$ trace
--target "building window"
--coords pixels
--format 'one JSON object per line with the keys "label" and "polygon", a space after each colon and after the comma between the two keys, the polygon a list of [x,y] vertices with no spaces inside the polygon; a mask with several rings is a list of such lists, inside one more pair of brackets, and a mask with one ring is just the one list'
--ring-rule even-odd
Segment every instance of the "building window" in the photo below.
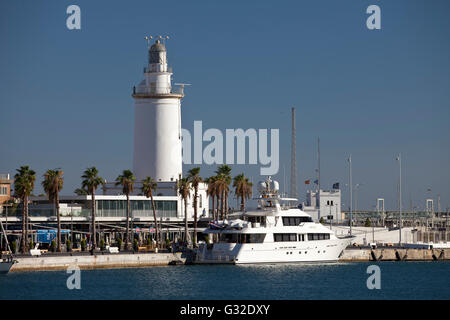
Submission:
{"label": "building window", "polygon": [[5,186],[0,186],[0,195],[6,195],[7,197],[8,193],[8,188]]}
{"label": "building window", "polygon": [[[127,204],[125,200],[97,200],[97,208],[99,217],[126,217],[126,212]],[[131,210],[130,215],[132,217],[153,217],[153,209],[152,204],[150,199],[148,200],[131,200],[130,207]],[[161,217],[166,218],[173,217],[177,217],[177,201],[167,200],[154,200],[156,208],[156,214],[158,218]]]}

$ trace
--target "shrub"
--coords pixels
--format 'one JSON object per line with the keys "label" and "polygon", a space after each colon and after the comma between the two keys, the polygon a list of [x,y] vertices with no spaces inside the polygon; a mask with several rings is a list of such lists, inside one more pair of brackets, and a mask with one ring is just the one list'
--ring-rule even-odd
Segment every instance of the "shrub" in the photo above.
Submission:
{"label": "shrub", "polygon": [[121,250],[123,242],[121,238],[120,237],[117,239],[117,243],[119,250]]}
{"label": "shrub", "polygon": [[371,226],[371,222],[369,218],[367,218],[365,222],[365,227],[370,227]]}
{"label": "shrub", "polygon": [[323,224],[324,222],[324,220],[322,216],[319,221],[319,223]]}
{"label": "shrub", "polygon": [[66,240],[66,249],[69,253],[70,252],[72,251],[72,247],[71,240],[67,239],[69,240]]}
{"label": "shrub", "polygon": [[147,239],[147,245],[151,245],[151,239],[149,236]]}
{"label": "shrub", "polygon": [[86,250],[86,241],[84,237],[81,241],[81,250],[84,251]]}
{"label": "shrub", "polygon": [[104,239],[101,239],[100,242],[100,248],[101,250],[105,250],[105,243]]}
{"label": "shrub", "polygon": [[134,239],[133,246],[134,251],[138,251],[138,245],[139,247],[137,239]]}
{"label": "shrub", "polygon": [[52,240],[51,243],[51,251],[54,252],[56,251],[56,244],[55,240]]}
{"label": "shrub", "polygon": [[17,248],[17,244],[16,241],[12,241],[10,245],[11,251],[14,253],[16,253]]}
{"label": "shrub", "polygon": [[35,244],[34,243],[32,239],[29,244],[29,248],[32,249],[34,249]]}
{"label": "shrub", "polygon": [[166,243],[166,247],[169,248],[170,248],[170,239],[168,238],[167,237],[165,241]]}

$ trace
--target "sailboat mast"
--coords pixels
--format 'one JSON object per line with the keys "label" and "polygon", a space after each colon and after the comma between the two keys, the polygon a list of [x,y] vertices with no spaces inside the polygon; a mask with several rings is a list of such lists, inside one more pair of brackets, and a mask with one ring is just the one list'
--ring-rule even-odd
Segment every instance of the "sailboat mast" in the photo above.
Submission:
{"label": "sailboat mast", "polygon": [[8,241],[6,232],[3,226],[3,224],[1,220],[0,219],[0,223],[2,234],[3,235],[4,235],[8,250],[10,253],[12,257],[12,252]]}

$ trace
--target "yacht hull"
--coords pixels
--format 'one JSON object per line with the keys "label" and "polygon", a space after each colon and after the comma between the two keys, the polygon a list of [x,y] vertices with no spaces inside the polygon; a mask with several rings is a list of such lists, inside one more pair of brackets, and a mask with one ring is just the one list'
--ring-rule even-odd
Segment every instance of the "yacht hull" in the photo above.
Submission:
{"label": "yacht hull", "polygon": [[295,242],[280,242],[272,243],[250,244],[220,243],[216,243],[208,245],[202,245],[197,253],[194,263],[215,264],[250,264],[273,263],[318,263],[337,262],[344,249],[350,244],[351,239],[336,239],[334,240],[308,241],[303,243]]}
{"label": "yacht hull", "polygon": [[9,272],[11,268],[14,263],[13,261],[4,262],[6,261],[0,261],[0,274],[5,274],[9,273]]}

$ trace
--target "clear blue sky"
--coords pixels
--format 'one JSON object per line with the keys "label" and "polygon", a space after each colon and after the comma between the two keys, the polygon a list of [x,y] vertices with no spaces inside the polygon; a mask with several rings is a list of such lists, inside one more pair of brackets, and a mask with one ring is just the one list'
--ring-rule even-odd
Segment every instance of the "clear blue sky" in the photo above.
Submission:
{"label": "clear blue sky", "polygon": [[[86,167],[96,165],[103,177],[111,181],[124,169],[132,169],[134,103],[130,94],[132,89],[143,77],[142,70],[146,60],[145,34],[168,34],[171,38],[167,43],[169,64],[174,68],[174,81],[191,83],[182,104],[182,125],[191,131],[194,120],[203,120],[203,128],[280,128],[281,167],[277,179],[283,182],[283,165],[289,182],[290,158],[290,106],[295,105],[297,112],[297,163],[301,200],[306,190],[303,180],[315,179],[317,136],[321,138],[321,173],[323,188],[339,181],[344,193],[343,203],[348,207],[348,171],[347,156],[352,153],[354,183],[363,184],[358,192],[358,209],[372,209],[377,197],[385,197],[387,209],[396,209],[398,165],[394,157],[401,151],[403,160],[403,206],[409,209],[410,197],[416,206],[424,207],[425,198],[441,196],[441,206],[450,205],[450,42],[450,1],[354,1],[30,1],[5,1],[0,2],[0,148],[0,172],[13,174],[20,165],[30,165],[39,174],[35,194],[43,192],[40,183],[46,169],[60,167],[66,172],[63,194],[70,194],[80,185],[80,176]],[[371,3],[381,6],[382,30],[371,31],[366,28],[366,9]],[[81,6],[81,31],[71,31],[66,28],[66,9],[71,3]],[[258,182],[259,165],[233,166],[233,174],[243,172]],[[216,168],[202,165],[202,172],[206,177]]]}

